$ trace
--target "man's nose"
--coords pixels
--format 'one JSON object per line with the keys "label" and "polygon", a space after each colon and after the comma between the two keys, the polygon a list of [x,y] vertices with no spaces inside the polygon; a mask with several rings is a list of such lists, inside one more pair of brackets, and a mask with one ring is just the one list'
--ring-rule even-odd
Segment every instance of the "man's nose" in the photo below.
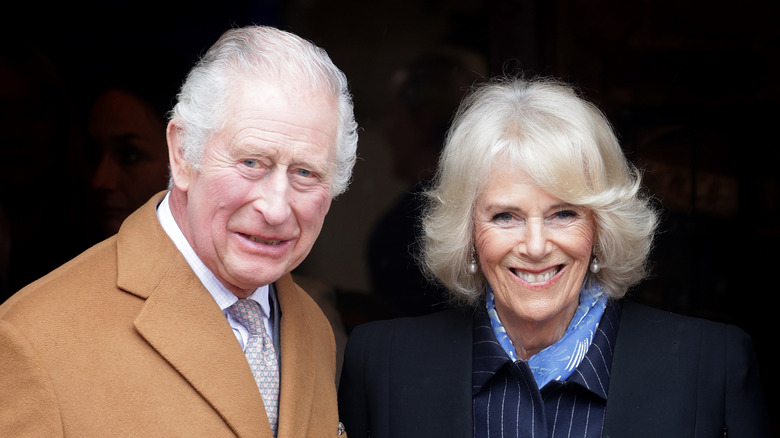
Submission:
{"label": "man's nose", "polygon": [[284,170],[275,168],[264,178],[260,181],[254,194],[255,198],[254,205],[255,209],[262,214],[268,224],[273,225],[278,225],[284,223],[289,217],[291,213],[291,203],[290,194],[291,188],[287,173]]}

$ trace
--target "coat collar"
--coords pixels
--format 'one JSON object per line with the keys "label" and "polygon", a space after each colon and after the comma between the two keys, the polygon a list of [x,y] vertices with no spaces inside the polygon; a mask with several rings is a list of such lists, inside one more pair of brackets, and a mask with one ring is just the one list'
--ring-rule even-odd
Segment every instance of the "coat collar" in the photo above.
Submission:
{"label": "coat collar", "polygon": [[206,400],[217,410],[237,436],[270,437],[270,427],[253,377],[242,351],[225,318],[224,314],[163,230],[156,216],[156,208],[166,192],[160,192],[126,220],[117,236],[118,258],[118,287],[147,301],[135,321],[135,326],[141,336]]}

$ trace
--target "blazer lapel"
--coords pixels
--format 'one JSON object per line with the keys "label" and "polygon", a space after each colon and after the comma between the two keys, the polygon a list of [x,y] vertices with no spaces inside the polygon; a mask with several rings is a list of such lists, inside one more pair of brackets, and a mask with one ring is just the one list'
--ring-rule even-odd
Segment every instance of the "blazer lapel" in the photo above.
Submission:
{"label": "blazer lapel", "polygon": [[639,438],[648,437],[693,435],[694,431],[685,429],[695,424],[696,408],[695,391],[690,389],[697,384],[696,376],[690,373],[698,370],[696,365],[700,359],[700,334],[696,327],[683,324],[670,313],[625,300],[619,325],[613,358],[604,424],[604,437],[629,436]]}
{"label": "blazer lapel", "polygon": [[240,437],[271,437],[270,429],[261,398],[247,361],[221,310],[160,226],[154,210],[162,196],[158,195],[125,223],[118,237],[119,275],[119,287],[147,300],[134,323],[138,332],[193,388],[219,412],[229,426]]}
{"label": "blazer lapel", "polygon": [[286,430],[289,436],[301,437],[306,436],[308,428],[308,415],[298,416],[294,412],[312,412],[314,401],[314,391],[316,387],[314,380],[315,372],[315,363],[307,356],[307,352],[311,351],[314,337],[306,319],[295,315],[301,307],[301,294],[306,293],[299,290],[289,274],[279,279],[276,283],[277,295],[281,309],[281,382],[279,430]]}
{"label": "blazer lapel", "polygon": [[150,296],[135,323],[137,330],[161,356],[165,358],[221,415],[238,436],[255,437],[270,436],[270,429],[262,400],[251,371],[243,353],[221,310],[196,278],[194,283],[171,273]]}

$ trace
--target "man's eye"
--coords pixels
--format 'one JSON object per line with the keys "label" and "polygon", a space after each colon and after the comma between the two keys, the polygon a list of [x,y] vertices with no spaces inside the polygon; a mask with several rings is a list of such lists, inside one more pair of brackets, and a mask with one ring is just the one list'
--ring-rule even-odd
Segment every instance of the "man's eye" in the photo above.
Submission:
{"label": "man's eye", "polygon": [[251,159],[245,159],[247,160],[243,160],[243,164],[248,167],[253,168],[259,167],[260,164],[259,161]]}
{"label": "man's eye", "polygon": [[298,175],[307,178],[312,176],[312,172],[310,170],[306,169],[298,169],[297,172]]}

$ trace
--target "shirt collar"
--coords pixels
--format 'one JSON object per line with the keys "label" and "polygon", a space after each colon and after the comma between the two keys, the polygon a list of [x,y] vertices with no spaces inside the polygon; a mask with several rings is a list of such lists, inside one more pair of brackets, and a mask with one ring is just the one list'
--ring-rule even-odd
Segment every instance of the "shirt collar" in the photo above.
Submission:
{"label": "shirt collar", "polygon": [[[579,294],[579,303],[575,313],[564,335],[554,343],[530,357],[527,362],[539,387],[543,387],[552,380],[565,381],[574,371],[583,359],[590,346],[607,302],[607,298],[601,287],[597,283],[593,282],[583,285]],[[486,294],[486,307],[495,336],[512,361],[518,361],[515,349],[509,336],[501,322],[495,306],[493,289],[488,283]]]}
{"label": "shirt collar", "polygon": [[606,401],[609,387],[612,361],[622,307],[619,301],[610,300],[605,309],[590,347],[584,359],[567,381],[581,385]]}
{"label": "shirt collar", "polygon": [[[619,302],[609,300],[603,314],[597,330],[585,357],[566,382],[577,384],[606,400],[608,392],[611,366],[615,343],[617,336],[621,306]],[[499,371],[503,366],[511,366],[513,362],[498,341],[492,327],[485,305],[479,305],[474,313],[473,334],[472,397],[480,392]]]}
{"label": "shirt collar", "polygon": [[473,317],[472,382],[472,397],[481,391],[501,368],[512,364],[513,362],[497,340],[490,321],[485,305],[478,305]]}
{"label": "shirt collar", "polygon": [[[212,272],[197,255],[187,240],[173,217],[169,203],[170,191],[158,206],[157,215],[161,225],[164,230],[184,257],[193,271],[220,307],[224,311],[239,299],[219,281]],[[248,298],[257,301],[260,305],[266,317],[270,317],[269,286],[265,285],[256,289]]]}

